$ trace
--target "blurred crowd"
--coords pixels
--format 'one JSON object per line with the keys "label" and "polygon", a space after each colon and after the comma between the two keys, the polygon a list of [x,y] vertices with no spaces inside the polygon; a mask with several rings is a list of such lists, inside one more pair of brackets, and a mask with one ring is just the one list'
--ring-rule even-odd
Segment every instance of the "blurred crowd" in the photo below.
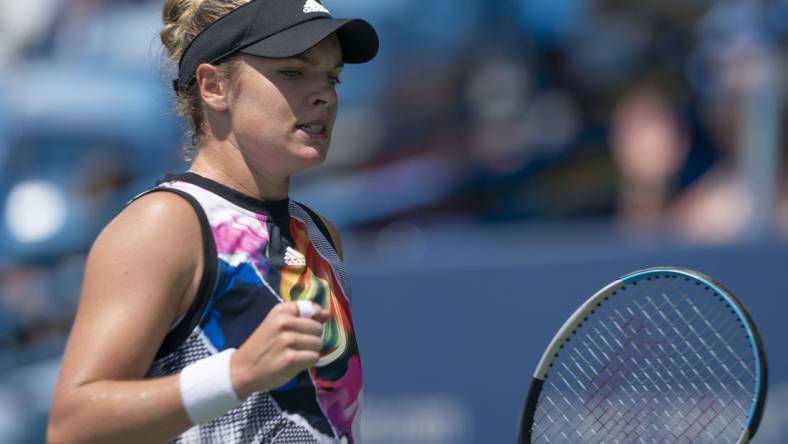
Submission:
{"label": "blurred crowd", "polygon": [[[645,242],[666,238],[689,243],[718,244],[788,236],[788,95],[788,0],[324,0],[335,16],[362,16],[374,24],[381,34],[381,53],[374,63],[346,69],[339,91],[342,104],[327,165],[296,177],[292,194],[327,215],[346,233],[380,231],[403,220],[416,225],[568,220],[607,221],[626,237]],[[184,170],[182,123],[173,112],[169,87],[172,71],[163,67],[159,38],[161,0],[0,0],[0,261],[0,382],[21,367],[58,354],[76,305],[85,253],[99,230],[134,194],[147,188],[166,172]],[[0,410],[17,394],[0,383]],[[10,427],[0,419],[0,435]]]}
{"label": "blurred crowd", "polygon": [[627,236],[647,240],[662,236],[694,243],[724,243],[788,233],[788,180],[783,163],[786,140],[786,50],[788,46],[788,1],[630,1],[622,0],[500,1],[488,2],[430,2],[427,8],[418,2],[382,2],[385,6],[351,2],[347,9],[368,9],[387,26],[378,68],[350,86],[367,92],[363,103],[352,103],[340,123],[332,169],[322,171],[321,180],[306,188],[341,225],[352,228],[381,227],[403,218],[415,223],[474,222],[608,218]]}

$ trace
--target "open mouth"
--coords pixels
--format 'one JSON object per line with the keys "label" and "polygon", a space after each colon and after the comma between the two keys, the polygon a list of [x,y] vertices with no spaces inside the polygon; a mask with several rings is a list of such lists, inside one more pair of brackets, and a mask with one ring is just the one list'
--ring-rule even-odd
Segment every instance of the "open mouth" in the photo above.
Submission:
{"label": "open mouth", "polygon": [[298,125],[295,127],[299,129],[310,135],[317,136],[322,135],[326,133],[326,127],[322,125],[314,124],[307,124],[305,125]]}

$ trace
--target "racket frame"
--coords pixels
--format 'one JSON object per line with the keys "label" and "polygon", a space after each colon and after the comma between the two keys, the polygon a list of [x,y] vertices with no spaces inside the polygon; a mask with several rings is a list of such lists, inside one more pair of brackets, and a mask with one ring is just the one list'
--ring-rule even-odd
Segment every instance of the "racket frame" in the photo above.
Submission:
{"label": "racket frame", "polygon": [[729,290],[709,276],[693,270],[677,267],[664,266],[644,269],[630,273],[609,284],[585,301],[564,323],[545,350],[535,370],[524,408],[520,428],[519,444],[530,444],[534,416],[539,398],[545,379],[560,351],[587,319],[602,304],[630,286],[636,286],[640,281],[658,278],[683,278],[690,279],[712,291],[731,308],[741,321],[745,329],[755,360],[755,380],[754,395],[748,414],[748,424],[738,439],[737,444],[745,444],[754,436],[759,426],[765,404],[768,381],[768,371],[762,339],[750,315],[742,304]]}

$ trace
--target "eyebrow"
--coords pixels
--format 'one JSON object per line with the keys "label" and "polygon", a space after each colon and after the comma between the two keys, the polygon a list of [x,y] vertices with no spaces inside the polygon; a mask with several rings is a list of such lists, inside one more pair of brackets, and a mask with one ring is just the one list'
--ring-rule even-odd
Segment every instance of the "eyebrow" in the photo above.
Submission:
{"label": "eyebrow", "polygon": [[[305,63],[314,66],[319,64],[313,59],[302,53],[303,54],[299,54],[292,57],[291,58],[299,60]],[[342,68],[344,67],[344,64],[341,60],[333,69]]]}

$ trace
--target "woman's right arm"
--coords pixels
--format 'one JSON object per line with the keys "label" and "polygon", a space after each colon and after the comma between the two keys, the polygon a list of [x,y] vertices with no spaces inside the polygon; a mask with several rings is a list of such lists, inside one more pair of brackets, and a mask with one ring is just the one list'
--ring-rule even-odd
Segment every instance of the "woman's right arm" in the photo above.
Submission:
{"label": "woman's right arm", "polygon": [[[88,257],[80,303],[62,363],[51,412],[47,438],[51,443],[84,442],[166,442],[192,426],[182,402],[178,374],[149,380],[143,378],[171,325],[191,304],[202,273],[202,241],[197,216],[186,201],[172,193],[160,192],[144,196],[130,205],[109,224],[96,240]],[[231,364],[232,384],[240,397],[281,385],[300,371],[315,364],[321,347],[320,332],[327,313],[321,311],[314,319],[300,319],[295,304],[278,304],[233,356]]]}

